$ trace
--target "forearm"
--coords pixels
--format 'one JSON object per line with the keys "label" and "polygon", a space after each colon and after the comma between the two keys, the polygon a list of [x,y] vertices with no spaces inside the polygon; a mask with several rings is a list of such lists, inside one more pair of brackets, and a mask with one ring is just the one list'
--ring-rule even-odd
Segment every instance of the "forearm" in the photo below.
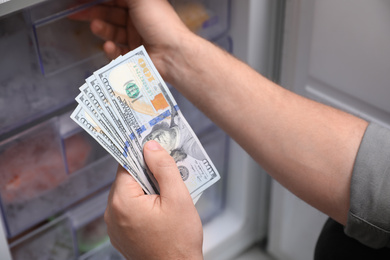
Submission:
{"label": "forearm", "polygon": [[301,97],[278,86],[257,73],[246,65],[213,45],[196,37],[189,37],[169,62],[172,84],[185,96],[222,128],[233,138],[278,181],[307,202],[340,222],[345,224],[349,205],[349,188],[353,165],[360,142],[367,125],[365,121],[348,114]]}

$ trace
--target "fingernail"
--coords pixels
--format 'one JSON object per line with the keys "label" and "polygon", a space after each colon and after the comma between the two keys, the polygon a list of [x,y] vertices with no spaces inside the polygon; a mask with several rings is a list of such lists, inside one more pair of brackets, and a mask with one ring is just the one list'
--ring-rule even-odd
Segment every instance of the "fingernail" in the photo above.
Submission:
{"label": "fingernail", "polygon": [[152,150],[155,151],[164,149],[162,147],[157,141],[151,140],[152,141],[148,141],[145,145],[148,150]]}

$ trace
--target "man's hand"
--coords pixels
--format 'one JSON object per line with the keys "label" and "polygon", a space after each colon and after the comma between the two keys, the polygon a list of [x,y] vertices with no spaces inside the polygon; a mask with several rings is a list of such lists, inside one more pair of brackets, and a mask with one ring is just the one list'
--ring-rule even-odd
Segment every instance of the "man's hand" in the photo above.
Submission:
{"label": "man's hand", "polygon": [[200,219],[189,193],[181,177],[173,158],[155,141],[150,141],[145,144],[144,151],[144,156],[147,164],[160,186],[160,195],[145,195],[141,187],[122,167],[118,168],[116,179],[111,189],[105,214],[105,219],[112,245],[116,248],[128,259],[146,259],[150,260],[157,259],[203,259],[202,252],[203,233]]}
{"label": "man's hand", "polygon": [[182,22],[170,4],[165,0],[115,0],[95,6],[70,16],[71,19],[82,20],[91,22],[91,29],[94,34],[106,41],[103,47],[106,54],[111,60],[122,54],[124,54],[140,45],[144,45],[161,75],[169,82],[171,78],[168,67],[169,63],[175,62],[173,56],[179,52],[180,46],[194,36]]}

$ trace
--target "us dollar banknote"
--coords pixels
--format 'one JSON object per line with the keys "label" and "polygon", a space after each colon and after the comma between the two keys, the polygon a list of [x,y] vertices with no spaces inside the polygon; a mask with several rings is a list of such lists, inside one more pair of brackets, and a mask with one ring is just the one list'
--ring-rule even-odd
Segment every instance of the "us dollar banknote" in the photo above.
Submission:
{"label": "us dollar banknote", "polygon": [[[182,178],[195,202],[202,192],[220,179],[220,175],[204,149],[196,135],[186,120],[164,81],[153,64],[145,49],[142,46],[120,57],[93,73],[80,88],[81,92],[76,99],[79,105],[71,117],[96,139],[104,147],[113,155],[122,166],[130,172],[141,185],[147,194],[159,193],[158,183],[150,172],[143,158],[143,145],[150,140],[156,140],[174,158]],[[85,127],[85,119],[80,120],[80,115],[88,115],[95,130]]]}
{"label": "us dollar banknote", "polygon": [[71,115],[71,118],[85,130],[89,134],[109,153],[115,158],[117,162],[133,176],[141,186],[147,194],[152,194],[150,184],[141,179],[134,165],[128,162],[126,153],[115,145],[111,138],[105,134],[105,133],[98,125],[91,115],[86,112],[82,107],[83,106],[78,105]]}

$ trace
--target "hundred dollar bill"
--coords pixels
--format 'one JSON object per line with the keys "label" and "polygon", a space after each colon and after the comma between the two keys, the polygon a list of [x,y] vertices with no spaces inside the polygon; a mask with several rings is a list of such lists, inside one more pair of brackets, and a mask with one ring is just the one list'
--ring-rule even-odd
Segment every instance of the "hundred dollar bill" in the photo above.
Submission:
{"label": "hundred dollar bill", "polygon": [[80,88],[81,93],[76,97],[76,101],[80,104],[85,104],[93,113],[97,119],[98,123],[100,123],[107,130],[106,133],[112,135],[121,145],[122,143],[128,152],[129,142],[120,132],[115,126],[114,118],[110,117],[109,114],[102,103],[103,101],[96,96],[91,90],[88,84],[84,83]]}
{"label": "hundred dollar bill", "polygon": [[92,116],[94,121],[99,127],[108,136],[110,136],[112,141],[117,148],[120,149],[125,156],[128,156],[128,152],[127,145],[117,133],[107,126],[107,122],[102,119],[102,114],[98,113],[97,110],[91,101],[87,98],[83,92],[82,91],[75,99],[82,108],[85,111],[90,115]]}
{"label": "hundred dollar bill", "polygon": [[[132,165],[135,170],[141,171],[143,170],[138,161],[134,158],[132,153],[128,151],[129,143],[125,143],[117,140],[115,137],[117,135],[120,140],[124,140],[115,132],[118,131],[114,128],[112,132],[107,126],[102,118],[95,108],[95,106],[90,100],[85,97],[85,90],[76,97],[76,100],[86,113],[91,116],[93,121],[107,136],[111,137],[111,140],[114,144],[122,153],[129,164]],[[138,177],[144,181],[144,182],[148,183],[151,181],[146,178],[144,174],[138,174]],[[150,191],[152,194],[156,193],[154,186]],[[85,85],[80,88],[86,90]],[[114,136],[113,131],[115,134]]]}
{"label": "hundred dollar bill", "polygon": [[122,141],[122,138],[116,134],[114,136],[115,128],[113,132],[107,125],[105,121],[101,118],[101,114],[98,113],[93,103],[87,98],[82,91],[75,99],[82,108],[91,118],[93,123],[97,125],[97,126],[106,136],[110,137],[111,142],[120,150],[125,158],[129,164],[138,169],[141,169],[133,159],[131,155],[128,151],[128,144]]}
{"label": "hundred dollar bill", "polygon": [[122,152],[115,145],[112,141],[96,123],[90,115],[83,109],[81,105],[78,105],[71,115],[71,119],[72,119],[78,124],[88,133],[109,153],[116,159],[118,163],[132,175],[138,182],[147,194],[152,194],[151,192],[152,188],[150,184],[146,181],[140,178],[138,173],[134,166],[129,164],[126,160]]}
{"label": "hundred dollar bill", "polygon": [[94,73],[95,77],[100,83],[110,101],[116,100],[118,106],[114,106],[123,117],[127,125],[132,127],[136,133],[143,131],[148,122],[155,119],[169,109],[169,105],[164,95],[162,90],[166,85],[151,62],[144,48],[141,47],[117,59],[111,63]]}
{"label": "hundred dollar bill", "polygon": [[[87,109],[91,110],[97,120],[96,121],[101,127],[106,129],[106,133],[112,136],[120,144],[124,147],[124,151],[130,155],[132,155],[131,150],[129,153],[129,147],[132,147],[130,139],[126,138],[126,134],[119,130],[121,125],[116,123],[117,120],[114,113],[111,117],[112,112],[109,104],[106,104],[108,108],[103,104],[104,101],[100,98],[92,91],[90,86],[86,83],[80,87],[81,93],[76,97],[76,101],[84,106],[87,106]],[[89,82],[94,82],[94,77],[86,79]],[[135,163],[134,159],[131,160]],[[138,165],[137,168],[141,169]],[[95,83],[90,83],[93,85]]]}
{"label": "hundred dollar bill", "polygon": [[157,141],[174,157],[183,179],[193,199],[221,177],[179,109],[168,88],[157,71],[143,47],[139,48],[123,56],[94,73],[95,77],[103,90],[109,102],[126,127],[131,129],[135,136],[133,140],[140,154],[142,154],[142,148],[145,142],[153,139]]}
{"label": "hundred dollar bill", "polygon": [[[107,117],[111,118],[117,133],[118,132],[127,140],[126,144],[129,151],[134,158],[137,164],[141,170],[140,174],[144,175],[151,185],[153,189],[152,190],[153,193],[159,193],[159,189],[158,184],[154,177],[145,165],[143,158],[142,151],[140,155],[139,150],[140,148],[137,150],[134,146],[135,135],[132,130],[131,127],[126,125],[123,116],[119,113],[117,107],[119,103],[115,100],[109,99],[109,97],[104,90],[104,89],[97,79],[93,75],[86,80],[88,87],[82,89],[85,91],[90,90],[98,102],[99,106],[104,110],[103,114],[109,115]],[[109,63],[113,64],[114,62]],[[92,96],[91,94],[88,96]]]}
{"label": "hundred dollar bill", "polygon": [[93,102],[101,115],[107,123],[115,133],[122,136],[118,138],[124,138],[127,145],[130,145],[132,139],[129,137],[128,130],[124,126],[120,119],[117,115],[113,109],[101,87],[94,76],[90,76],[86,81],[87,85],[84,85],[79,89],[86,94],[89,99]]}

